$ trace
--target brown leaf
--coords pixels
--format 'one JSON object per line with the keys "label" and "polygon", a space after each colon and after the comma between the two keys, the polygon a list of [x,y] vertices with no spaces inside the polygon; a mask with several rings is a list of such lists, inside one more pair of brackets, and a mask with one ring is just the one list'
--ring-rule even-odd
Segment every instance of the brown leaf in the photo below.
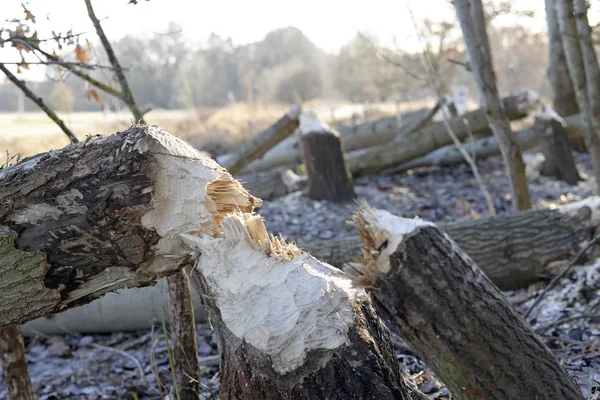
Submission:
{"label": "brown leaf", "polygon": [[87,39],[86,40],[86,51],[89,53],[93,52],[92,51],[92,46],[91,42]]}
{"label": "brown leaf", "polygon": [[31,23],[35,23],[35,16],[27,9],[23,3],[22,2],[22,6],[26,17],[25,16],[25,20],[29,20],[33,22]]}
{"label": "brown leaf", "polygon": [[89,61],[89,57],[84,48],[83,48],[78,43],[75,49],[75,56],[76,60],[81,61],[79,62],[85,63]]}
{"label": "brown leaf", "polygon": [[101,98],[97,92],[93,89],[90,89],[87,94],[88,100],[90,100],[93,98],[96,102],[101,103]]}

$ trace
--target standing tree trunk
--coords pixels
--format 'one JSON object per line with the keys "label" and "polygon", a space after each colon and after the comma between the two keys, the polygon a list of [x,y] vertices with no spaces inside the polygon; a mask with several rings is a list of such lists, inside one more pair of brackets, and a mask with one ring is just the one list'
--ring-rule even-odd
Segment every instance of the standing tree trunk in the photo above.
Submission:
{"label": "standing tree trunk", "polygon": [[0,328],[0,359],[3,373],[3,377],[7,385],[10,400],[35,400],[35,395],[32,386],[26,360],[23,339],[17,324]]}
{"label": "standing tree trunk", "polygon": [[403,338],[449,388],[454,398],[479,400],[540,399],[582,400],[583,396],[574,380],[506,299],[455,242],[433,224],[422,220],[400,218],[389,213],[364,206],[353,219],[363,241],[363,262],[349,265],[346,271],[356,282],[370,288],[383,315],[397,325]]}
{"label": "standing tree trunk", "polygon": [[592,119],[592,125],[597,136],[600,138],[600,66],[592,38],[591,30],[587,15],[588,8],[586,0],[574,0],[577,31],[583,55],[585,72]]}
{"label": "standing tree trunk", "polygon": [[568,68],[555,7],[556,0],[545,0],[546,17],[548,28],[549,65],[548,70],[548,78],[552,91],[552,104],[554,109],[560,116],[564,117],[579,113],[579,108],[577,102],[576,95]]}
{"label": "standing tree trunk", "polygon": [[569,144],[564,120],[559,115],[554,112],[550,106],[542,105],[543,110],[536,115],[533,128],[534,133],[539,139],[545,159],[541,167],[541,174],[547,176],[551,176],[568,183],[574,185],[581,180],[574,162]]}
{"label": "standing tree trunk", "polygon": [[521,152],[516,141],[513,136],[509,121],[505,114],[496,85],[496,78],[492,62],[492,58],[485,25],[482,0],[453,0],[457,13],[469,57],[469,59],[482,107],[486,109],[490,127],[500,146],[511,188],[514,210],[522,210],[531,208],[531,203],[528,185],[525,173],[525,165],[523,161]]}
{"label": "standing tree trunk", "polygon": [[584,58],[578,35],[577,27],[574,19],[573,4],[572,0],[556,0],[556,6],[558,21],[562,35],[562,39],[569,71],[575,90],[578,105],[582,113],[585,124],[583,131],[585,142],[594,167],[594,175],[596,179],[596,184],[600,186],[600,140],[598,133],[594,127],[594,117],[588,95],[588,86],[584,64]]}
{"label": "standing tree trunk", "polygon": [[300,131],[304,154],[304,164],[308,178],[308,197],[317,200],[325,200],[336,203],[352,202],[356,196],[354,192],[351,175],[345,159],[342,144],[338,133],[325,124],[314,118],[302,115],[301,120]]}
{"label": "standing tree trunk", "polygon": [[180,400],[198,400],[200,377],[200,371],[198,361],[198,351],[196,337],[195,320],[188,274],[185,269],[168,277],[167,281],[169,296],[169,314],[172,338],[171,342],[175,367],[175,387],[179,394],[176,398]]}
{"label": "standing tree trunk", "polygon": [[194,280],[202,293],[202,299],[218,341],[220,356],[220,398],[252,400],[290,399],[343,399],[401,400],[427,399],[404,380],[386,327],[374,312],[370,299],[364,290],[355,288],[342,272],[302,252],[294,245],[268,235],[260,215],[236,213],[222,216],[219,236],[187,236],[188,243],[201,254],[194,268]]}

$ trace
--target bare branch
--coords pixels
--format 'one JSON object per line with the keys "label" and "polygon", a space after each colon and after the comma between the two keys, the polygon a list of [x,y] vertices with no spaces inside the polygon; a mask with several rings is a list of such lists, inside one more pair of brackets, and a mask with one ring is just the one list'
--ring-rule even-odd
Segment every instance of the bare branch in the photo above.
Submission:
{"label": "bare branch", "polygon": [[137,122],[141,123],[145,123],[143,116],[143,114],[135,102],[131,91],[122,68],[110,43],[95,13],[90,0],[84,0],[86,5],[89,17],[93,24],[107,54],[109,61],[113,67],[121,86],[122,99],[128,106]]}
{"label": "bare branch", "polygon": [[72,132],[65,124],[50,108],[46,106],[42,99],[38,97],[21,81],[5,67],[3,63],[0,63],[0,70],[6,75],[8,79],[21,89],[21,91],[45,112],[52,121],[54,121],[67,136],[72,143],[76,143],[79,141]]}

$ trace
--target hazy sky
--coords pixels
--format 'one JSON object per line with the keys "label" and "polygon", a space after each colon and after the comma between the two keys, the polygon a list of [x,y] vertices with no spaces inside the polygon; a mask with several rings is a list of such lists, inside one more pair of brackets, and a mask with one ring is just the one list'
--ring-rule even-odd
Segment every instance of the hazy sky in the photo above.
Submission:
{"label": "hazy sky", "polygon": [[[357,29],[377,36],[384,42],[391,42],[394,37],[402,47],[412,50],[416,49],[414,30],[407,8],[407,0],[304,0],[300,2],[276,0],[216,0],[212,1],[192,0],[140,0],[138,5],[127,4],[127,0],[94,0],[93,4],[107,34],[112,41],[128,34],[151,34],[165,31],[169,20],[178,23],[186,36],[196,40],[203,40],[212,32],[232,38],[235,43],[240,44],[261,40],[270,30],[291,25],[299,28],[318,46],[327,51],[336,51],[356,34]],[[95,40],[83,0],[30,0],[24,2],[36,18],[40,37],[49,36],[52,28],[64,31],[72,28],[74,32],[90,32],[89,37]],[[450,0],[408,0],[417,18],[446,19],[455,17]],[[535,11],[537,17],[533,20],[519,20],[538,29],[544,29],[544,0],[517,0],[519,8]],[[2,4],[0,11],[0,21],[23,14],[20,0],[0,0]],[[6,61],[11,54],[0,48],[0,59]]]}

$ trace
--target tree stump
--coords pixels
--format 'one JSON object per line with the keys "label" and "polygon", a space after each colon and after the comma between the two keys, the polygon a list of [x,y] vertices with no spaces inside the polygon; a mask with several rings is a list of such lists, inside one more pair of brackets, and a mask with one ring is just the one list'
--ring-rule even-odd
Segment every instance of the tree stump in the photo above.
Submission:
{"label": "tree stump", "polygon": [[252,400],[299,399],[427,399],[403,379],[387,329],[375,313],[369,297],[363,289],[355,288],[341,271],[317,260],[279,238],[269,237],[260,216],[240,213],[225,216],[221,223],[222,232],[213,237],[201,237],[186,235],[191,247],[195,247],[200,255],[194,269],[193,278],[203,294],[202,299],[217,338],[221,357],[220,372],[220,398]]}
{"label": "tree stump", "polygon": [[549,105],[542,105],[540,111],[536,115],[533,128],[535,135],[538,136],[545,159],[541,167],[540,173],[545,176],[551,176],[564,181],[571,185],[574,185],[581,180],[573,159],[571,152],[571,148],[567,136],[567,132],[562,119]]}
{"label": "tree stump", "polygon": [[369,287],[379,306],[400,331],[401,335],[445,384],[456,399],[547,399],[582,400],[582,394],[575,382],[554,356],[500,292],[453,240],[433,224],[419,219],[406,219],[363,205],[353,219],[364,243],[362,263],[349,264],[345,272],[361,285]]}
{"label": "tree stump", "polygon": [[339,134],[329,126],[312,117],[303,115],[301,119],[300,131],[304,155],[304,163],[308,180],[308,196],[315,200],[325,200],[336,203],[344,203],[353,201],[356,197],[352,182],[351,174],[346,162]]}
{"label": "tree stump", "polygon": [[32,387],[25,354],[23,338],[17,325],[10,325],[0,329],[0,359],[3,373],[3,377],[7,385],[10,400],[36,400],[34,391]]}

